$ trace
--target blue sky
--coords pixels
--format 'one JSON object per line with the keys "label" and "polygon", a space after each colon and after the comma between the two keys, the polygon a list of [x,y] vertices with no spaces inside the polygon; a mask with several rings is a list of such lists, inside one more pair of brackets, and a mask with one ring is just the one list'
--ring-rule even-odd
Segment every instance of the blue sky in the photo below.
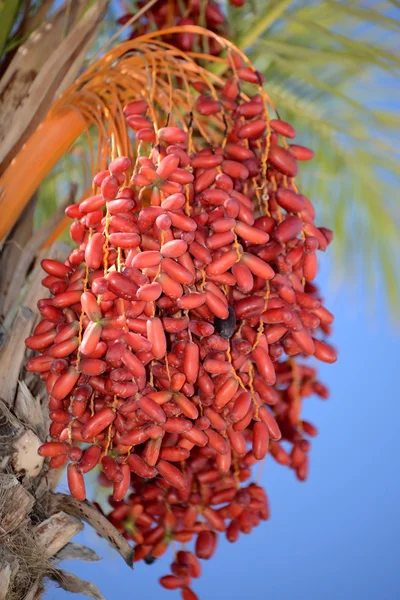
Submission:
{"label": "blue sky", "polygon": [[[304,414],[319,427],[320,434],[314,443],[311,455],[311,473],[307,483],[299,483],[290,471],[268,460],[263,471],[263,483],[269,494],[272,510],[272,519],[232,545],[223,540],[213,560],[203,563],[203,575],[193,587],[202,600],[218,600],[226,598],[233,600],[273,598],[279,600],[395,600],[400,599],[400,574],[397,558],[400,554],[400,487],[398,476],[400,405],[398,390],[398,373],[399,343],[398,330],[388,318],[382,293],[360,287],[357,292],[344,288],[332,290],[333,273],[326,259],[318,281],[326,291],[327,305],[336,315],[334,342],[340,350],[339,361],[334,365],[320,365],[321,378],[331,389],[330,401],[308,400]],[[168,561],[162,559],[151,566],[139,564],[132,573],[119,557],[91,532],[87,531],[77,540],[95,548],[104,559],[97,564],[64,563],[64,567],[97,584],[107,599],[131,598],[137,600],[150,598],[178,600],[180,593],[163,590],[157,583],[158,576],[168,573]],[[50,586],[45,596],[46,600],[62,600],[68,598],[66,593]],[[376,311],[368,313],[367,298],[371,293],[376,297]]]}

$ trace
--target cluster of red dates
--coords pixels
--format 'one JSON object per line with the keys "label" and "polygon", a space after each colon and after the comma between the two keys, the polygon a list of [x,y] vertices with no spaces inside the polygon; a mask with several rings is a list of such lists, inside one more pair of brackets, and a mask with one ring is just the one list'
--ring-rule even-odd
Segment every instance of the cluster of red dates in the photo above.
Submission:
{"label": "cluster of red dates", "polygon": [[[68,464],[69,491],[80,501],[86,498],[84,475],[101,464],[102,476],[113,487],[111,520],[126,536],[137,542],[136,559],[161,556],[171,542],[195,542],[195,552],[178,551],[171,567],[173,573],[160,580],[166,589],[181,588],[183,600],[196,599],[190,588],[191,579],[201,573],[197,558],[209,558],[215,550],[218,532],[224,532],[231,542],[269,516],[265,492],[257,485],[249,482],[251,467],[270,453],[276,461],[293,469],[301,481],[307,477],[310,437],[317,434],[315,427],[301,417],[303,399],[315,393],[325,399],[329,393],[303,359],[311,356],[328,363],[336,361],[336,352],[326,341],[334,316],[325,308],[314,282],[317,271],[317,250],[325,251],[332,238],[331,230],[314,225],[314,206],[295,186],[298,162],[312,158],[312,151],[291,142],[296,133],[288,123],[268,116],[260,74],[237,59],[233,73],[226,77],[217,95],[209,94],[205,82],[194,82],[194,109],[185,122],[155,128],[146,98],[127,104],[123,112],[132,134],[132,157],[116,156],[104,171],[95,174],[93,195],[65,211],[74,220],[69,231],[75,246],[65,263],[43,259],[42,266],[47,275],[42,283],[52,295],[37,303],[42,318],[26,345],[41,354],[28,360],[27,370],[39,372],[49,392],[50,438],[39,450],[53,468]],[[209,121],[214,143],[205,138],[199,123]],[[249,83],[257,86],[256,94],[244,96],[240,87]]]}
{"label": "cluster of red dates", "polygon": [[[203,27],[219,35],[227,37],[228,33],[228,28],[225,14],[217,2],[210,0],[188,0],[184,2],[177,0],[159,0],[147,10],[139,21],[135,21],[134,26],[130,33],[130,40],[147,33],[152,29],[160,30],[175,26],[181,27],[194,25]],[[182,29],[181,31],[170,36],[167,41],[181,50],[185,52],[197,49],[207,54],[218,55],[221,51],[221,45],[213,38],[208,39]],[[135,17],[135,13],[127,12],[118,19],[118,24],[125,25],[131,19]],[[230,5],[237,7],[243,7],[246,0],[229,0]],[[138,8],[144,8],[148,0],[139,0],[137,4]]]}

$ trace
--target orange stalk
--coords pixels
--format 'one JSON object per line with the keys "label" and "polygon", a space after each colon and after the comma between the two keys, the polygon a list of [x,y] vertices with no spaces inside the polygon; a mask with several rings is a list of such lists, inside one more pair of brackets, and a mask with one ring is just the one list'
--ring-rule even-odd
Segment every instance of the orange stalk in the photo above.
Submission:
{"label": "orange stalk", "polygon": [[0,213],[2,217],[0,221],[0,241],[4,238],[14,225],[25,206],[47,174],[81,133],[85,130],[86,125],[79,113],[70,108],[57,115],[49,115],[45,121],[37,128],[7,169],[0,180]]}

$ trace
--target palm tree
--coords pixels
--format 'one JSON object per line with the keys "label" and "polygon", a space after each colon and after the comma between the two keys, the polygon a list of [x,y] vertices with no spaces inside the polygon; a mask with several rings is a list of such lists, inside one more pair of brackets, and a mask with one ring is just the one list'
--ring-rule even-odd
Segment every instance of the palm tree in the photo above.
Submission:
{"label": "palm tree", "polygon": [[[44,253],[62,257],[66,248],[55,240],[65,240],[64,205],[87,195],[94,164],[103,165],[113,143],[127,149],[127,136],[121,117],[121,107],[148,83],[148,65],[129,51],[140,48],[143,56],[149,56],[150,40],[117,43],[156,1],[134,9],[130,21],[119,31],[113,24],[120,8],[116,2],[67,1],[55,11],[56,2],[11,0],[0,4],[1,79],[0,84],[0,241],[0,265],[3,275],[0,287],[0,442],[0,524],[7,537],[7,555],[0,555],[0,598],[39,598],[44,575],[52,578],[71,591],[79,590],[93,597],[100,597],[94,587],[56,569],[54,559],[75,555],[95,559],[89,550],[69,544],[84,519],[109,538],[129,564],[131,560],[129,545],[87,504],[80,506],[71,499],[53,493],[60,475],[47,472],[35,453],[47,430],[44,388],[21,371],[25,358],[24,338],[28,336],[36,320],[35,305],[41,295],[37,263]],[[273,0],[263,3],[248,1],[243,8],[228,6],[229,39],[247,53],[266,79],[266,89],[279,108],[279,116],[295,124],[300,142],[315,149],[317,158],[304,170],[302,187],[316,201],[321,214],[336,232],[335,257],[338,271],[349,279],[367,276],[373,286],[379,264],[378,281],[384,281],[390,303],[395,307],[399,297],[395,274],[398,245],[398,215],[391,191],[399,176],[395,133],[398,118],[393,107],[381,98],[397,80],[400,58],[393,51],[395,37],[399,32],[399,2],[356,1],[351,3],[329,0],[310,2],[299,0]],[[210,78],[217,78],[226,67],[216,59],[209,64]],[[51,536],[55,540],[45,556],[37,551]]]}

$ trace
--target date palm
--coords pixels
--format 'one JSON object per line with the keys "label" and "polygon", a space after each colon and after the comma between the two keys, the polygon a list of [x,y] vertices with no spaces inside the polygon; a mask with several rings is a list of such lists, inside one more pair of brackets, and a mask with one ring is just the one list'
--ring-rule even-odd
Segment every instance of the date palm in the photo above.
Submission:
{"label": "date palm", "polygon": [[[126,54],[133,44],[117,45],[111,53],[104,55],[106,39],[117,30],[114,22],[120,8],[118,2],[82,2],[67,2],[56,10],[57,2],[0,2],[1,96],[0,139],[1,175],[0,184],[2,281],[0,288],[1,443],[0,492],[0,526],[16,542],[7,546],[7,553],[0,557],[0,581],[6,581],[4,598],[39,597],[44,575],[52,577],[68,588],[100,597],[94,588],[56,570],[52,561],[75,552],[84,558],[95,558],[86,550],[67,545],[80,526],[78,507],[68,500],[52,494],[58,478],[51,478],[36,459],[36,448],[46,431],[46,408],[43,389],[21,373],[24,356],[23,338],[29,334],[35,320],[35,304],[39,293],[37,261],[43,247],[64,234],[63,205],[83,195],[90,184],[93,163],[105,161],[111,139],[124,146],[127,138],[120,121],[121,105],[135,95],[135,85],[146,85],[145,72],[137,59]],[[393,49],[400,26],[398,1],[377,2],[360,0],[356,2],[276,0],[253,3],[249,0],[242,9],[228,7],[229,39],[247,53],[266,78],[268,91],[279,107],[279,116],[295,124],[300,142],[313,148],[317,156],[304,172],[303,188],[317,203],[320,213],[336,233],[335,258],[339,272],[353,278],[355,272],[373,278],[379,264],[379,280],[384,280],[389,300],[394,307],[398,299],[394,264],[398,250],[398,214],[391,192],[399,177],[395,140],[396,114],[389,102],[382,105],[382,92],[397,83],[399,60]],[[40,531],[56,533],[57,542],[43,562],[30,563],[38,548],[31,543]],[[107,532],[128,563],[131,559],[129,550],[115,532]],[[106,524],[95,519],[89,505],[84,516],[104,535]],[[210,77],[217,77],[225,67],[216,61],[210,66]],[[141,9],[133,7],[132,27],[154,0]],[[62,256],[64,249],[53,245],[51,252]],[[17,492],[21,500],[16,511],[14,499]],[[15,515],[6,526],[5,519],[8,514]],[[71,179],[77,184],[67,189]]]}

